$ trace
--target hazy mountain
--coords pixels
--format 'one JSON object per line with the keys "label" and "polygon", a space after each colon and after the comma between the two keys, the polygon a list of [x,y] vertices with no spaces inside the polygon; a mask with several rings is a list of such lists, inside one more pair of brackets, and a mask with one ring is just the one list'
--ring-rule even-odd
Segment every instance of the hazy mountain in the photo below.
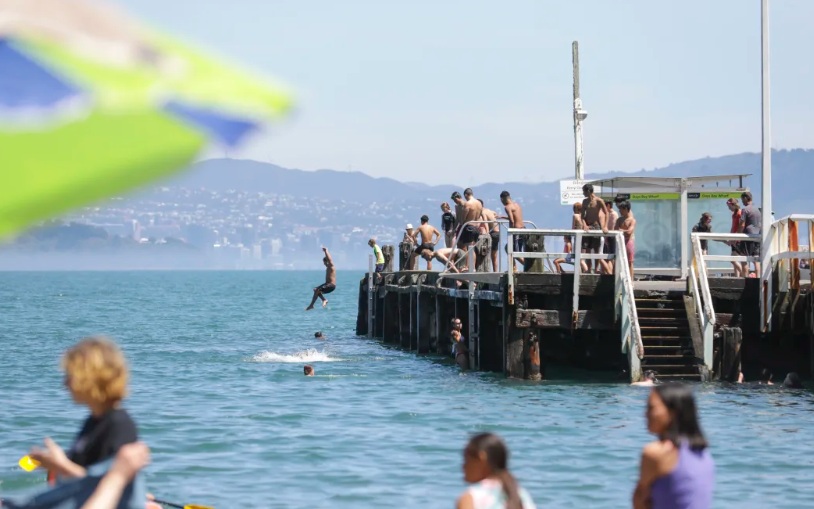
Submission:
{"label": "hazy mountain", "polygon": [[[389,178],[374,178],[363,173],[330,170],[306,171],[283,168],[272,164],[249,160],[213,159],[195,164],[191,170],[166,184],[222,191],[229,190],[271,192],[305,198],[334,199],[358,202],[392,200],[396,201],[430,199],[438,201],[448,200],[452,191],[462,189],[454,184],[433,186],[415,183],[405,183]],[[773,194],[776,217],[781,217],[792,212],[804,212],[812,208],[806,184],[814,183],[814,150],[796,149],[773,151]],[[598,179],[619,176],[683,177],[736,174],[753,174],[744,181],[759,201],[760,187],[760,153],[744,153],[714,158],[707,158],[677,163],[661,168],[626,173],[618,171],[587,174],[588,179]],[[483,198],[494,207],[498,194],[505,188],[528,203],[529,198],[541,205],[547,204],[548,200],[557,200],[560,185],[556,181],[535,183],[520,182],[488,183],[475,186],[476,196]]]}

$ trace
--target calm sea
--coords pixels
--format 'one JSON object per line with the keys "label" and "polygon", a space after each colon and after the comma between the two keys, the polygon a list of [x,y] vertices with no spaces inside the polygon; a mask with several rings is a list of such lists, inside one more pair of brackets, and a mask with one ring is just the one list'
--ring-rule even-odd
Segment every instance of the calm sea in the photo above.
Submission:
{"label": "calm sea", "polygon": [[[108,333],[121,344],[132,366],[131,395],[126,402],[152,452],[153,462],[146,471],[150,490],[163,499],[218,507],[367,508],[449,508],[462,490],[461,450],[470,432],[488,429],[503,434],[512,451],[511,468],[542,508],[627,508],[637,473],[640,447],[648,441],[643,415],[647,390],[622,384],[578,383],[562,378],[539,383],[505,380],[501,375],[461,373],[446,359],[405,353],[354,335],[359,273],[342,272],[328,308],[305,312],[312,287],[321,282],[322,272],[88,272],[84,273],[0,273],[0,489],[5,495],[43,485],[41,475],[23,472],[15,465],[18,458],[48,435],[67,447],[87,412],[73,404],[63,388],[58,363],[61,352],[86,334]],[[696,387],[703,421],[717,465],[716,508],[810,508],[814,497],[814,396],[809,392],[766,387],[715,384]],[[316,378],[304,378],[301,367],[307,362],[316,365]],[[329,339],[319,342],[312,333],[322,329]]]}

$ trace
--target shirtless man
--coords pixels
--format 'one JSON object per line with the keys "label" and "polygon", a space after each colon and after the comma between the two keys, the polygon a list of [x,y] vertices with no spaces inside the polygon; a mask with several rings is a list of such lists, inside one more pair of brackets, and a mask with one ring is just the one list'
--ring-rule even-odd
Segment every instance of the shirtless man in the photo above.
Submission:
{"label": "shirtless man", "polygon": [[483,234],[489,234],[491,241],[491,254],[492,271],[496,273],[499,269],[498,264],[498,252],[500,240],[500,234],[499,225],[497,222],[497,214],[493,211],[483,206],[483,202],[479,199],[480,204],[483,207],[480,220],[488,222],[480,225],[480,232]]}
{"label": "shirtless man", "polygon": [[[582,203],[582,218],[585,231],[594,230],[600,230],[604,233],[608,233],[605,204],[603,200],[595,195],[593,185],[587,183],[582,187],[585,198]],[[602,237],[586,236],[582,240],[582,244],[581,248],[584,253],[600,254],[602,243]],[[595,274],[599,274],[602,266],[607,271],[607,265],[602,260],[595,260],[594,269]],[[586,261],[590,273],[591,265],[591,259]]]}
{"label": "shirtless man", "polygon": [[[432,270],[432,255],[428,258],[424,255],[423,251],[434,251],[435,246],[441,238],[440,232],[434,227],[428,224],[429,219],[427,215],[421,216],[421,226],[414,230],[412,238],[416,243],[420,235],[421,241],[411,256],[413,259],[420,254],[427,260],[427,270]],[[412,258],[409,266],[413,266]]]}
{"label": "shirtless man", "polygon": [[619,230],[623,233],[625,242],[625,247],[629,265],[630,277],[633,278],[633,267],[635,255],[635,239],[634,235],[635,231],[636,221],[631,211],[631,205],[629,201],[625,200],[617,204],[620,212],[620,216],[616,223],[615,230]]}
{"label": "shirtless man", "polygon": [[[617,212],[613,208],[613,201],[609,199],[604,200],[607,213],[606,218],[606,228],[609,230],[614,230],[619,216]],[[614,255],[616,251],[616,239],[614,236],[610,236],[605,239],[603,250],[604,254]],[[609,269],[608,273],[612,274],[613,272],[615,260],[609,260],[605,262],[606,264],[606,269]]]}
{"label": "shirtless man", "polygon": [[[505,219],[509,220],[509,228],[525,228],[523,217],[522,207],[517,203],[513,201],[508,191],[504,191],[500,193],[500,198],[506,212],[506,216],[498,216],[499,219]],[[525,251],[526,243],[526,239],[524,236],[516,235],[513,242],[513,252],[521,252]],[[515,258],[515,260],[521,263],[521,267],[525,265],[525,260],[522,258]],[[513,266],[510,270],[514,270]]]}
{"label": "shirtless man", "polygon": [[435,252],[426,251],[420,254],[426,259],[428,255],[430,259],[435,258],[442,262],[449,270],[456,273],[460,272],[456,266],[456,261],[465,255],[467,251],[453,247],[449,248],[442,248]]}
{"label": "shirtless man", "polygon": [[465,249],[473,244],[477,241],[479,234],[477,226],[473,224],[465,224],[471,221],[478,221],[482,212],[482,206],[479,201],[472,199],[465,202],[459,192],[454,192],[451,197],[454,202],[461,207],[461,216],[459,216],[458,237],[457,247],[460,249]]}
{"label": "shirtless man", "polygon": [[326,247],[322,248],[324,255],[323,262],[326,268],[325,283],[319,286],[314,288],[314,292],[312,300],[306,310],[312,310],[317,299],[317,298],[321,299],[323,309],[327,306],[328,302],[323,295],[333,292],[336,287],[336,271],[334,263],[331,256]]}

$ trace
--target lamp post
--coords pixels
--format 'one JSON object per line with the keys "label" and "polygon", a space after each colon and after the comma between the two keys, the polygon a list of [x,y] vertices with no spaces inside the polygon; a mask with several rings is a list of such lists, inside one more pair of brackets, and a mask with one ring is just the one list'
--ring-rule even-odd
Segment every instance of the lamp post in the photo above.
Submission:
{"label": "lamp post", "polygon": [[573,85],[573,114],[575,142],[575,179],[580,180],[584,180],[583,142],[582,123],[587,117],[587,113],[582,107],[582,103],[579,90],[579,64],[578,41],[572,43]]}
{"label": "lamp post", "polygon": [[762,161],[761,199],[762,203],[761,211],[763,219],[761,227],[761,275],[761,294],[760,299],[763,328],[764,332],[770,331],[770,320],[769,299],[771,295],[771,273],[772,273],[770,244],[772,240],[770,237],[772,221],[772,194],[771,139],[769,57],[769,0],[761,0],[761,107]]}

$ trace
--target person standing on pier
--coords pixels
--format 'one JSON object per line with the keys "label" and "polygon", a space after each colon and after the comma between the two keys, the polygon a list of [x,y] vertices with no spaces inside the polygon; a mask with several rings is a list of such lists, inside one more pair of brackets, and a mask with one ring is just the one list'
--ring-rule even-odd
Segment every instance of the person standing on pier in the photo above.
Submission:
{"label": "person standing on pier", "polygon": [[[607,234],[607,213],[604,201],[594,194],[594,188],[592,184],[585,184],[582,189],[585,197],[582,203],[582,213],[583,229],[586,231],[601,231]],[[596,236],[584,236],[582,240],[582,252],[590,254],[600,254],[602,245],[602,237]],[[607,267],[603,260],[594,260],[593,269],[594,273],[599,274],[602,268],[609,272]],[[590,258],[587,263],[590,272],[592,266]]]}
{"label": "person standing on pier", "polygon": [[314,288],[314,292],[312,300],[306,310],[312,310],[318,297],[322,302],[322,307],[324,308],[328,305],[328,300],[324,298],[324,295],[333,292],[336,287],[336,271],[334,263],[330,254],[326,247],[322,247],[324,254],[323,262],[326,268],[325,283],[319,286]]}
{"label": "person standing on pier", "polygon": [[450,204],[444,201],[441,205],[442,215],[442,229],[444,232],[445,246],[449,248],[453,246],[455,231],[455,223],[456,219],[454,214],[451,211]]}
{"label": "person standing on pier", "polygon": [[385,265],[385,261],[383,253],[381,247],[377,245],[375,238],[371,238],[368,243],[368,244],[373,250],[375,258],[375,273],[377,276],[377,282],[382,278],[380,274],[384,269]]}
{"label": "person standing on pier", "polygon": [[[741,215],[740,207],[737,199],[733,198],[729,198],[726,203],[729,209],[732,213],[732,220],[730,233],[740,233]],[[743,256],[742,243],[737,241],[729,241],[728,243],[731,247],[731,256]],[[741,277],[746,275],[744,268],[744,264],[738,261],[732,261],[734,272],[734,277]]]}
{"label": "person standing on pier", "polygon": [[493,273],[499,270],[497,257],[500,240],[500,234],[499,225],[497,222],[497,214],[493,211],[485,207],[482,200],[478,199],[478,201],[482,207],[482,211],[480,220],[485,222],[480,225],[480,233],[484,235],[488,234],[490,237],[490,253],[492,269]]}
{"label": "person standing on pier", "polygon": [[633,495],[633,509],[709,509],[712,505],[714,485],[715,466],[698,419],[695,400],[690,388],[680,383],[669,383],[654,386],[649,395],[646,414],[648,431],[658,438],[644,447],[641,456],[640,477]]}
{"label": "person standing on pier", "polygon": [[[459,224],[457,233],[458,237],[457,246],[460,249],[466,249],[477,241],[479,234],[477,226],[473,224],[467,224],[471,221],[478,221],[482,212],[482,205],[476,199],[465,201],[459,192],[454,192],[450,197],[457,205],[461,207],[462,213],[458,218]],[[469,269],[467,260],[465,268]]]}
{"label": "person standing on pier", "polygon": [[[520,229],[525,228],[522,207],[512,199],[510,193],[504,190],[500,195],[501,202],[504,206],[506,216],[499,216],[498,219],[508,219],[510,228]],[[526,245],[526,236],[516,235],[513,238],[513,252],[524,252]],[[521,258],[515,258],[515,260],[521,263],[521,267],[525,265],[525,259]],[[514,270],[514,265],[509,269]]]}
{"label": "person standing on pier", "polygon": [[629,270],[631,280],[634,276],[635,240],[635,234],[636,220],[631,210],[631,203],[626,200],[619,203],[618,206],[621,216],[617,221],[615,229],[622,232],[625,243],[625,248],[628,260]]}
{"label": "person standing on pier", "polygon": [[[607,213],[606,230],[614,230],[617,221],[620,215],[613,209],[613,201],[609,199],[604,200]],[[610,236],[604,239],[603,254],[615,255],[616,251],[616,236]],[[615,259],[606,261],[606,269],[608,269],[608,274],[613,274],[615,261]]]}
{"label": "person standing on pier", "polygon": [[[752,235],[761,233],[762,225],[762,214],[760,210],[753,205],[752,196],[750,192],[745,192],[741,194],[741,199],[744,206],[741,211],[739,227],[739,232]],[[760,254],[760,241],[756,242],[749,241],[742,243],[742,250],[744,255],[759,258]],[[742,272],[744,277],[749,277],[749,260],[743,265]],[[756,276],[760,277],[761,265],[757,258],[754,262]]]}
{"label": "person standing on pier", "polygon": [[[412,255],[413,260],[417,255],[422,255],[425,259],[427,263],[427,270],[432,270],[432,254],[436,245],[441,238],[440,232],[428,223],[429,219],[427,215],[424,215],[420,218],[421,224],[413,233],[413,239],[418,245]],[[421,238],[421,243],[417,242],[419,235]],[[413,261],[411,258],[410,266],[413,266]]]}
{"label": "person standing on pier", "polygon": [[[698,223],[692,228],[692,232],[703,233],[712,233],[712,215],[708,212],[704,212],[701,216]],[[703,255],[708,255],[708,241],[704,239],[700,240],[700,245]]]}

